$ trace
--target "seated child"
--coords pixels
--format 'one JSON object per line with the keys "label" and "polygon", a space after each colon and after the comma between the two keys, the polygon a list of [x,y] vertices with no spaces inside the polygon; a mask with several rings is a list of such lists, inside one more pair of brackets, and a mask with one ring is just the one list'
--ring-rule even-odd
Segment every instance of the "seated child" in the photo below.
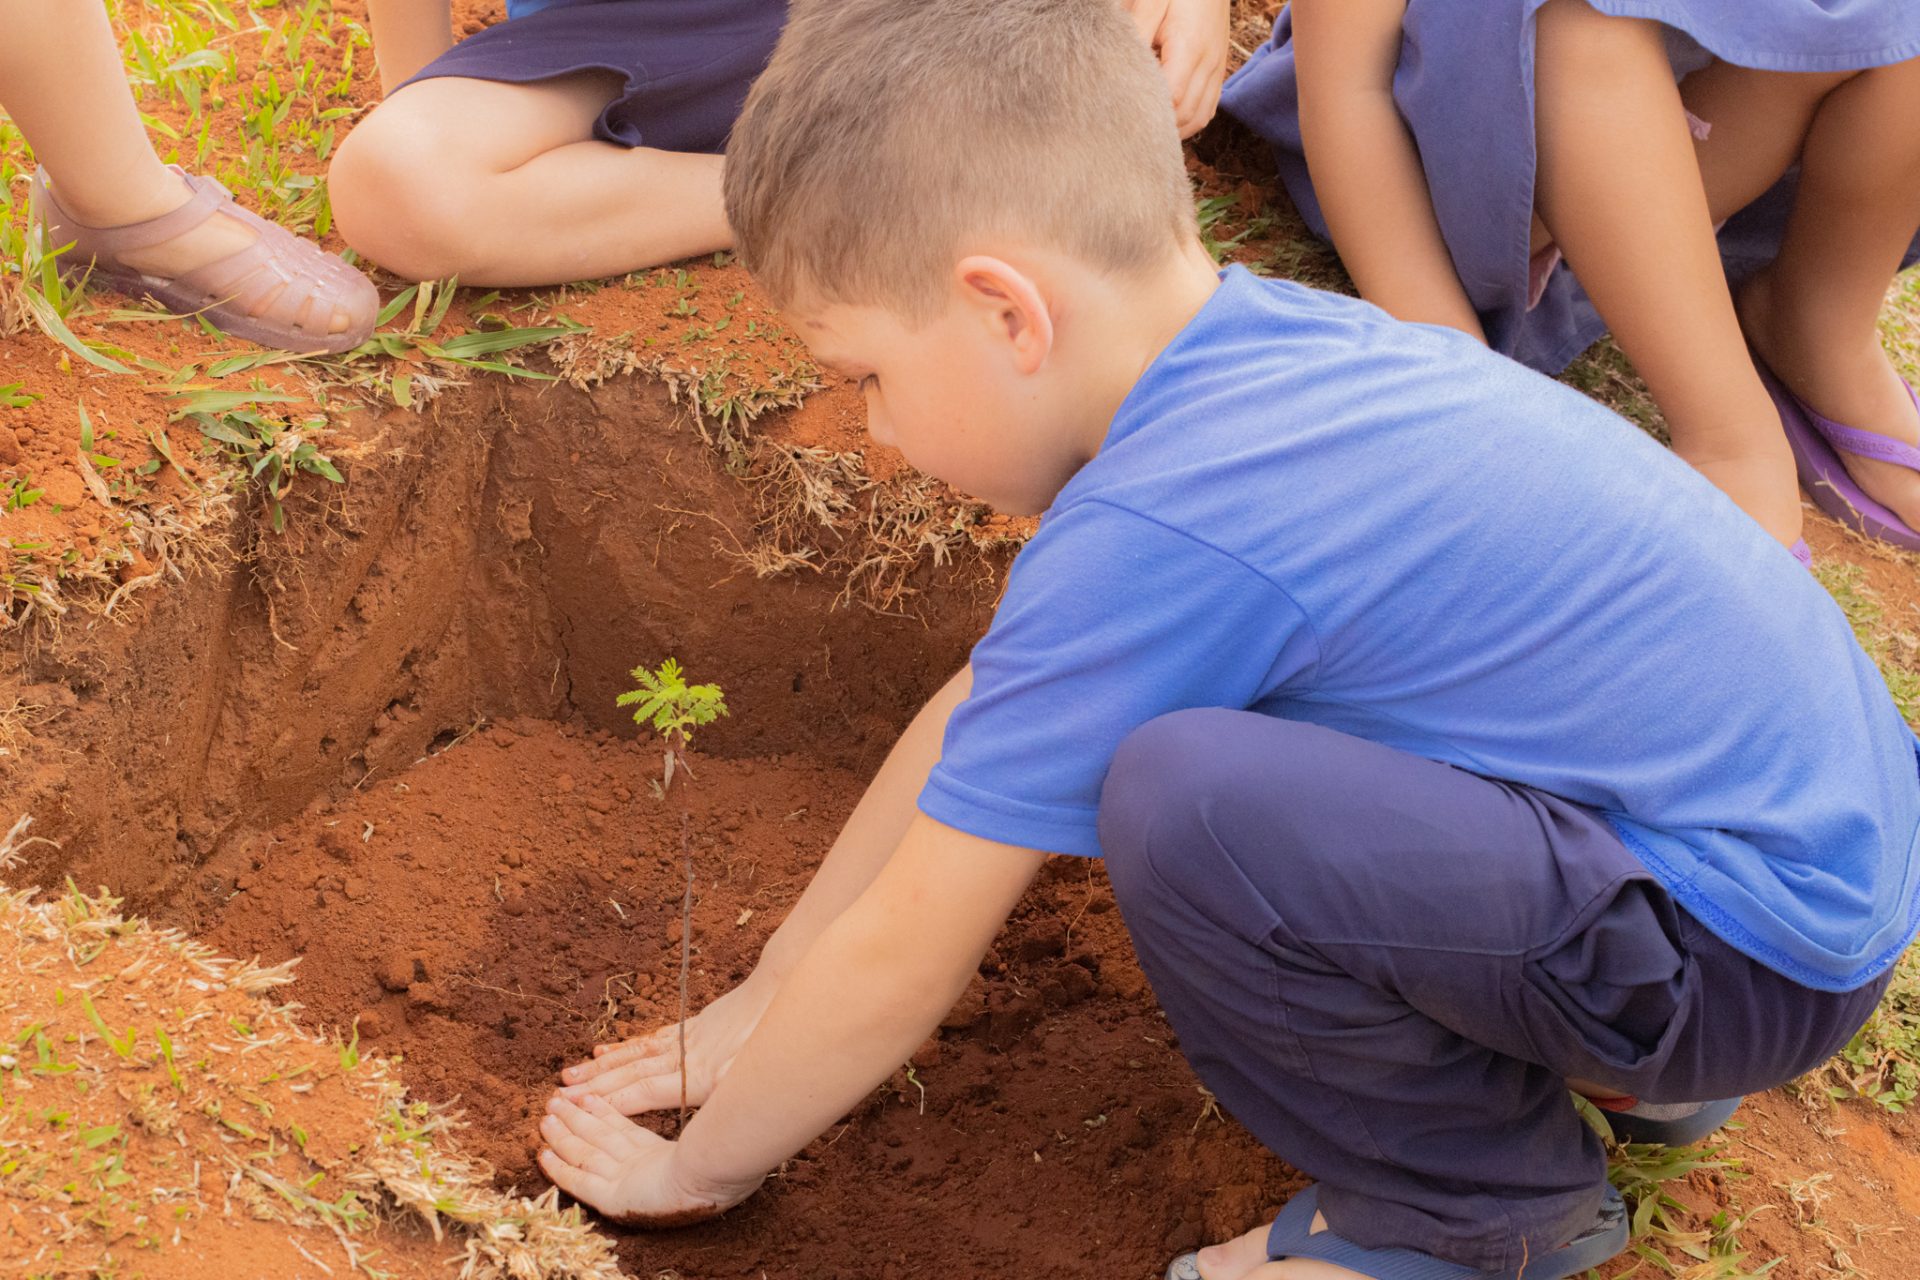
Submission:
{"label": "seated child", "polygon": [[1445,327],[1404,325],[1367,303],[1215,267],[1201,247],[1168,96],[1111,0],[838,0],[799,9],[729,142],[726,204],[744,259],[823,363],[861,381],[874,436],[1007,513],[1045,513],[970,664],[910,725],[751,976],[688,1023],[689,1096],[702,1107],[671,1142],[624,1117],[679,1101],[674,1033],[638,1038],[569,1069],[541,1124],[541,1166],[559,1187],[614,1217],[650,1225],[696,1219],[734,1205],[906,1061],[947,1011],[1046,856],[1102,857],[1144,966],[1199,1077],[1262,1142],[1320,1181],[1259,1232],[1176,1263],[1184,1276],[1558,1277],[1598,1264],[1627,1242],[1600,1141],[1578,1114],[1567,1080],[1619,1096],[1628,1133],[1679,1140],[1712,1128],[1741,1096],[1820,1065],[1869,1017],[1920,908],[1920,759],[1884,684],[1833,602],[1778,544],[1698,474],[1603,407]]}
{"label": "seated child", "polygon": [[[368,0],[385,100],[346,136],[330,168],[329,184],[337,225],[358,253],[410,280],[458,276],[464,284],[502,287],[544,285],[611,276],[724,248],[732,243],[720,196],[721,149],[749,86],[764,66],[786,18],[787,0],[507,0],[508,19],[454,45],[448,0]],[[1211,119],[1224,77],[1228,45],[1226,0],[1124,0],[1140,31],[1162,54],[1163,72],[1189,133]]]}
{"label": "seated child", "polygon": [[1674,447],[1784,543],[1797,542],[1802,522],[1794,469],[1818,505],[1849,524],[1904,546],[1920,548],[1920,411],[1881,347],[1876,322],[1891,278],[1920,248],[1920,7],[1907,0],[1859,0],[1843,5],[1777,0],[1519,0],[1477,5],[1446,0],[1295,0],[1276,23],[1273,37],[1228,84],[1222,105],[1274,144],[1286,185],[1313,229],[1332,238],[1362,295],[1400,318],[1453,325],[1546,372],[1556,372],[1609,327],[1665,414]]}

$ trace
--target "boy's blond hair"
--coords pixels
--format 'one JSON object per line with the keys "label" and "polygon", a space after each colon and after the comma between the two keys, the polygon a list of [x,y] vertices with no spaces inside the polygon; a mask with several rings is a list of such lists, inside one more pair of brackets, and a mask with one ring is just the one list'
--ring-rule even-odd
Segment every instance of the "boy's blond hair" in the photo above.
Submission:
{"label": "boy's blond hair", "polygon": [[1104,270],[1125,273],[1161,262],[1195,229],[1193,204],[1167,85],[1118,0],[796,0],[787,29],[732,132],[725,165],[725,204],[741,257],[774,299],[882,305],[913,318],[936,311],[954,260],[977,247],[1008,239],[1064,250]]}

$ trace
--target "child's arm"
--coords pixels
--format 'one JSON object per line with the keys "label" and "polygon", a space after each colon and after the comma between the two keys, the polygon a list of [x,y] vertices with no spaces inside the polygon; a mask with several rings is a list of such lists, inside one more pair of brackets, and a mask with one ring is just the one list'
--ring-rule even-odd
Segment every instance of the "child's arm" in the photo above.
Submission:
{"label": "child's arm", "polygon": [[1227,0],[1122,0],[1140,32],[1157,55],[1170,88],[1181,138],[1188,138],[1205,126],[1216,112],[1226,71],[1229,42],[1229,14]]}
{"label": "child's arm", "polygon": [[1402,320],[1450,325],[1485,342],[1484,332],[1455,271],[1440,230],[1415,143],[1393,99],[1392,84],[1399,59],[1406,0],[1293,0],[1292,9],[1303,143],[1314,184],[1333,242],[1362,296]]}
{"label": "child's arm", "polygon": [[369,19],[383,94],[389,94],[434,59],[452,47],[451,0],[368,0]]}
{"label": "child's arm", "polygon": [[979,839],[920,815],[870,887],[826,928],[789,975],[741,1054],[677,1143],[667,1141],[621,1117],[605,1102],[587,1106],[557,1095],[542,1125],[541,1167],[559,1188],[618,1219],[643,1225],[671,1225],[715,1214],[747,1197],[770,1172],[846,1113],[893,1072],[933,1030],[975,972],[981,956],[1045,858],[1037,852]]}
{"label": "child's arm", "polygon": [[[742,984],[716,1000],[687,1022],[689,1100],[701,1104],[753,1030],[783,981],[821,934],[872,882],[902,841],[917,812],[917,798],[939,756],[948,718],[971,689],[971,667],[963,667],[920,711],[891,750],[804,893],[769,940],[755,969]],[[676,1102],[679,1096],[678,1023],[616,1045],[597,1046],[594,1057],[562,1073],[564,1084],[605,1099],[620,1113],[631,1114]]]}

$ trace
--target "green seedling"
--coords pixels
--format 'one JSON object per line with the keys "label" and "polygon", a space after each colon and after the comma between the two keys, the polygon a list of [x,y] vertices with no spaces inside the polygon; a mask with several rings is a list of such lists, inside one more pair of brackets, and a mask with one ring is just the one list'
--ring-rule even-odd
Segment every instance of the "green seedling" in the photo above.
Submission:
{"label": "green seedling", "polygon": [[[672,785],[677,767],[691,777],[682,754],[691,741],[692,731],[728,714],[722,690],[716,684],[689,685],[678,662],[669,656],[654,670],[636,666],[631,673],[641,687],[617,696],[618,707],[632,707],[635,723],[650,725],[662,740],[664,750],[663,777],[654,784],[657,797],[664,799]],[[681,846],[686,873],[681,926],[681,962],[679,980],[679,1018],[680,1122],[684,1126],[687,1108],[686,1037],[691,949],[691,908],[695,876],[689,818],[684,809],[681,814]]]}
{"label": "green seedling", "polygon": [[664,743],[663,776],[658,786],[662,795],[671,787],[677,769],[685,770],[683,751],[690,745],[693,730],[727,714],[723,691],[715,684],[689,685],[677,660],[666,658],[655,671],[637,666],[630,674],[641,686],[617,697],[618,707],[632,707],[636,724],[650,724]]}
{"label": "green seedling", "polygon": [[24,384],[16,382],[0,386],[0,407],[23,408],[39,401],[40,395],[23,391]]}

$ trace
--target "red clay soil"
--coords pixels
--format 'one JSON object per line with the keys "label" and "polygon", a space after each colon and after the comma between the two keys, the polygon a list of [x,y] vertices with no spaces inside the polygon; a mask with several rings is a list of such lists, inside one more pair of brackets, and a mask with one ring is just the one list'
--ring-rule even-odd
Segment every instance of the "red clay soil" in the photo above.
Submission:
{"label": "red clay soil", "polygon": [[[473,1124],[465,1142],[525,1190],[542,1184],[531,1162],[534,1122],[559,1069],[604,1037],[644,1030],[674,1017],[682,878],[675,811],[649,794],[658,753],[630,738],[533,721],[489,725],[397,778],[374,783],[211,860],[174,912],[214,946],[272,961],[303,954],[297,993],[320,1022],[359,1025],[374,1050],[405,1055],[400,1073],[418,1097],[460,1100]],[[1092,863],[1056,859],[983,964],[983,977],[914,1062],[723,1222],[667,1234],[620,1233],[622,1262],[634,1275],[687,1277],[1156,1276],[1170,1253],[1253,1227],[1302,1180],[1214,1110],[1183,1062],[1135,962],[1105,882]],[[1869,1280],[1920,1275],[1920,1232],[1906,1231],[1920,1202],[1915,1126],[1859,1105],[1813,1114],[1785,1095],[1769,1095],[1746,1110],[1735,1148],[1756,1177],[1696,1173],[1676,1194],[1704,1220],[1729,1207],[1754,1215],[1741,1234],[1752,1265],[1780,1256],[1780,1280],[1836,1274],[1837,1248]],[[696,839],[693,1005],[737,982],[804,885],[862,786],[858,774],[784,758],[699,761],[696,781],[674,793],[691,811]]]}
{"label": "red clay soil", "polygon": [[[356,1018],[373,1050],[405,1054],[402,1076],[419,1097],[461,1100],[473,1125],[462,1140],[525,1190],[543,1184],[531,1161],[534,1122],[559,1070],[604,1036],[649,1028],[675,1015],[682,875],[675,812],[649,794],[658,754],[632,741],[531,721],[490,726],[391,782],[378,783],[209,863],[192,901],[176,904],[213,945],[275,957],[304,954],[297,991],[314,1019],[342,1025]],[[825,1276],[1156,1275],[1168,1251],[1246,1227],[1299,1182],[1212,1108],[1183,1063],[1134,963],[1110,895],[1090,863],[1058,860],[988,958],[982,979],[905,1071],[770,1181],[769,1189],[723,1222],[676,1233],[624,1237],[622,1261],[637,1276]],[[696,780],[673,793],[691,809],[696,840],[693,1001],[697,1006],[746,974],[766,936],[800,892],[862,785],[858,775],[783,758],[699,761]]]}

